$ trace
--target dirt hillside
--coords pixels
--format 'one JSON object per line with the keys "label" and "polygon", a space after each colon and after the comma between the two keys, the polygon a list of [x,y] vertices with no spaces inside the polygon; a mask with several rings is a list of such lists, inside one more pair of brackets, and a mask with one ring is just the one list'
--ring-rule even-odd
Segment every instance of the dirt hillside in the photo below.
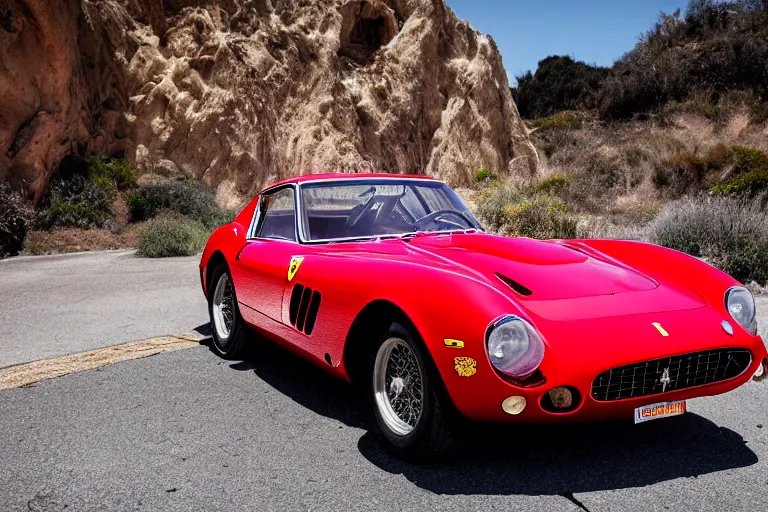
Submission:
{"label": "dirt hillside", "polygon": [[457,18],[441,0],[11,0],[0,0],[0,179],[29,183],[39,200],[62,158],[69,154],[119,156],[157,174],[188,173],[217,187],[223,203],[236,202],[276,178],[307,172],[397,170],[431,174],[455,184],[469,183],[477,169],[485,168],[501,175],[535,173],[539,161],[510,95],[507,78],[496,43]]}

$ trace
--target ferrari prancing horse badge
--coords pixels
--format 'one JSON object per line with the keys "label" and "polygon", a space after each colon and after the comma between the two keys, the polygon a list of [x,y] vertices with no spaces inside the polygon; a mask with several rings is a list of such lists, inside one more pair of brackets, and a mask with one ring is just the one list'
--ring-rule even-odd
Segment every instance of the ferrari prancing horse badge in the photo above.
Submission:
{"label": "ferrari prancing horse badge", "polygon": [[287,278],[290,283],[295,276],[298,271],[301,264],[304,261],[304,257],[292,257],[288,270]]}

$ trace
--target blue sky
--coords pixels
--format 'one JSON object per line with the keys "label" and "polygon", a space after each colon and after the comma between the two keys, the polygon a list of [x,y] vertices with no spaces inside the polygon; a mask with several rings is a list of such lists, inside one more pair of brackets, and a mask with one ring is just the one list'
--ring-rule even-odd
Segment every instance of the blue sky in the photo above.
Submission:
{"label": "blue sky", "polygon": [[535,71],[538,61],[549,55],[569,55],[578,60],[605,66],[610,65],[634,46],[641,34],[651,28],[661,11],[672,14],[679,6],[684,11],[688,0],[445,0],[459,17],[468,20],[475,29],[491,35],[497,43],[502,53],[505,67],[512,81],[514,75],[529,70]]}

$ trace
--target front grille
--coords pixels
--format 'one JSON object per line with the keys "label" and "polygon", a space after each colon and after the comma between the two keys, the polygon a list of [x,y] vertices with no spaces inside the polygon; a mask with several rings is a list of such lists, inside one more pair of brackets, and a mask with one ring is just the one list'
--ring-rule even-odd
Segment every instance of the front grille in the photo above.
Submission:
{"label": "front grille", "polygon": [[738,349],[719,349],[675,356],[633,364],[609,370],[599,375],[593,382],[591,394],[594,399],[600,401],[609,401],[654,395],[713,383],[737,377],[745,371],[751,362],[751,354],[748,350]]}

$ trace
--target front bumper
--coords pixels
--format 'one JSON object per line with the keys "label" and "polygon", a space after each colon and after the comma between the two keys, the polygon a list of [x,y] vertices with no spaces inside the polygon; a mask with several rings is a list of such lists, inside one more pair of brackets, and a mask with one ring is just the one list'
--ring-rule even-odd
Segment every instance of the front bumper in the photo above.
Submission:
{"label": "front bumper", "polygon": [[[731,379],[695,387],[640,397],[609,401],[596,401],[591,394],[592,379],[572,380],[556,383],[548,382],[542,386],[530,389],[520,388],[504,383],[492,389],[486,389],[481,398],[477,396],[472,407],[463,407],[457,404],[464,415],[473,420],[492,422],[539,423],[584,422],[623,418],[632,419],[636,408],[656,403],[690,399],[698,397],[716,395],[728,392],[748,382],[762,363],[760,359],[753,358],[750,367],[739,376]],[[565,384],[577,390],[581,400],[573,410],[566,412],[551,412],[543,407],[542,403],[550,390]],[[526,408],[519,415],[509,415],[502,410],[501,403],[510,396],[523,396],[526,400]]]}
{"label": "front bumper", "polygon": [[[465,377],[452,370],[452,360],[439,359],[448,351],[442,351],[436,360],[447,389],[458,410],[467,418],[478,421],[532,423],[582,422],[621,418],[632,418],[635,408],[657,403],[721,394],[732,390],[748,382],[762,366],[768,356],[765,345],[761,338],[739,330],[732,336],[720,331],[720,317],[707,309],[677,314],[661,319],[672,334],[662,338],[651,324],[660,316],[637,317],[629,320],[618,321],[615,328],[604,321],[599,325],[603,332],[621,332],[623,337],[592,339],[590,344],[575,342],[548,347],[549,352],[539,369],[547,381],[540,386],[526,388],[511,383],[499,376],[492,367],[481,344],[467,345],[466,349],[453,351],[450,355],[468,356],[477,360],[476,371],[472,376]],[[736,377],[708,384],[639,397],[607,401],[598,401],[592,397],[592,384],[596,377],[607,370],[634,363],[679,355],[724,348],[749,350],[751,354],[750,366]],[[541,405],[551,389],[565,386],[578,390],[579,405],[567,412],[552,412]],[[502,402],[510,396],[523,396],[527,405],[520,414],[509,415],[502,408]],[[567,326],[571,333],[589,333],[600,332],[594,326],[573,322]]]}

